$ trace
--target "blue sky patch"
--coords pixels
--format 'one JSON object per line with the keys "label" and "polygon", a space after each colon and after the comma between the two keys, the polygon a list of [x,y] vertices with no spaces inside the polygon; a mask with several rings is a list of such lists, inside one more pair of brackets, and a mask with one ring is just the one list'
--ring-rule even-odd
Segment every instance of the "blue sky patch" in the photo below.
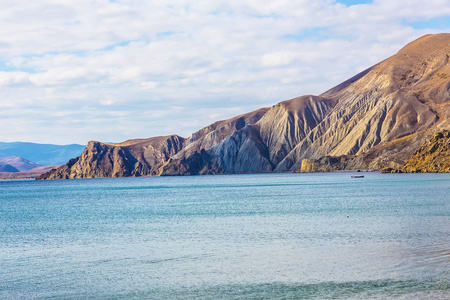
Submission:
{"label": "blue sky patch", "polygon": [[406,24],[411,26],[415,29],[446,29],[450,28],[450,16],[443,16],[445,17],[440,17],[427,20],[424,20],[412,22],[406,22]]}
{"label": "blue sky patch", "polygon": [[311,28],[303,30],[300,32],[296,34],[292,34],[284,35],[283,38],[285,39],[289,39],[299,41],[310,38],[317,39],[325,38],[327,36],[328,30],[326,27],[318,27],[316,28]]}
{"label": "blue sky patch", "polygon": [[175,34],[177,34],[177,32],[173,31],[163,31],[165,32],[160,32],[156,35],[159,37],[162,37],[171,36]]}
{"label": "blue sky patch", "polygon": [[371,4],[372,2],[372,0],[339,0],[335,2],[337,2],[345,5],[348,6],[356,5],[361,4]]}
{"label": "blue sky patch", "polygon": [[33,68],[22,68],[13,66],[3,61],[0,61],[0,71],[7,72],[24,72],[32,74],[37,73],[39,71]]}
{"label": "blue sky patch", "polygon": [[128,41],[124,41],[110,45],[101,49],[102,50],[104,50],[108,51],[112,50],[117,47],[122,47],[127,46],[133,41],[131,40],[126,40]]}

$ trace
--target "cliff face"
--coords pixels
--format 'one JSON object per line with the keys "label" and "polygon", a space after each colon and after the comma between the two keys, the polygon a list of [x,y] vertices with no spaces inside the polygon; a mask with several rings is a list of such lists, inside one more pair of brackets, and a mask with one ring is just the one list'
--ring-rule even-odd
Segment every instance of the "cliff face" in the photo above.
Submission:
{"label": "cliff face", "polygon": [[305,96],[282,102],[270,108],[264,108],[227,120],[217,122],[200,130],[187,139],[178,137],[169,144],[167,140],[155,147],[152,139],[144,140],[151,148],[147,154],[133,142],[116,145],[99,144],[96,151],[91,143],[79,158],[41,178],[72,178],[151,175],[175,175],[239,173],[336,170],[398,168],[428,139],[436,132],[450,128],[450,34],[426,35],[407,45],[395,55],[346,81],[319,96]]}
{"label": "cliff face", "polygon": [[432,139],[421,146],[400,169],[401,172],[419,173],[424,172],[450,172],[450,131],[443,131],[434,135]]}
{"label": "cliff face", "polygon": [[66,164],[55,170],[52,170],[38,177],[38,179],[62,179],[85,178],[118,177],[134,176],[153,175],[159,175],[158,168],[183,147],[184,139],[178,136],[174,136],[158,137],[140,140],[130,140],[120,144],[111,145],[94,141],[89,142],[87,147],[79,157],[72,159]]}

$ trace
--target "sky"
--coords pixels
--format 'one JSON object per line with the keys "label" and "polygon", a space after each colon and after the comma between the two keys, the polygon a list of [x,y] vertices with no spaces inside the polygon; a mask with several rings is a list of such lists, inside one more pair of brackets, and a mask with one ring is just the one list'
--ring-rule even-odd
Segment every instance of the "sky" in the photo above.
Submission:
{"label": "sky", "polygon": [[16,141],[61,144],[85,144],[89,141],[120,142],[128,139],[177,134],[185,137],[209,124],[302,95],[318,95],[363,70],[394,54],[406,44],[427,33],[450,32],[450,0],[375,0],[371,1],[299,0],[260,1],[254,0],[154,0],[150,1],[138,0],[0,0],[0,142]]}

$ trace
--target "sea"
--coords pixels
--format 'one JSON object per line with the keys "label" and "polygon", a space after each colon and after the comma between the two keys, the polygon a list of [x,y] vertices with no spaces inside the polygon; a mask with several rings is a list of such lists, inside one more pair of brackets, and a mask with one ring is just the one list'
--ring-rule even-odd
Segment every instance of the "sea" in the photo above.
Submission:
{"label": "sea", "polygon": [[[337,172],[332,173],[120,178],[41,181],[27,180],[0,181],[0,299],[450,299],[450,174],[394,174]],[[364,178],[351,178],[352,175],[364,175]]]}

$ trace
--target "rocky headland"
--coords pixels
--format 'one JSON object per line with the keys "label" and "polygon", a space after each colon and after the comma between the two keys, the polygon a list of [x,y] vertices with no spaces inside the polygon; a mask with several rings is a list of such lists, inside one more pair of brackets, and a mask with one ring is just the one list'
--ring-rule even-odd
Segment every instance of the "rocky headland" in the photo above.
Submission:
{"label": "rocky headland", "polygon": [[42,175],[38,179],[81,178],[162,175],[230,174],[241,173],[284,172],[309,172],[364,169],[381,170],[385,168],[400,169],[419,148],[436,133],[450,128],[450,33],[425,36],[407,45],[396,54],[318,96],[307,95],[279,103],[269,108],[264,108],[226,120],[216,122],[194,133],[186,139],[176,135],[129,141],[114,145],[91,141],[81,155],[59,168]]}

